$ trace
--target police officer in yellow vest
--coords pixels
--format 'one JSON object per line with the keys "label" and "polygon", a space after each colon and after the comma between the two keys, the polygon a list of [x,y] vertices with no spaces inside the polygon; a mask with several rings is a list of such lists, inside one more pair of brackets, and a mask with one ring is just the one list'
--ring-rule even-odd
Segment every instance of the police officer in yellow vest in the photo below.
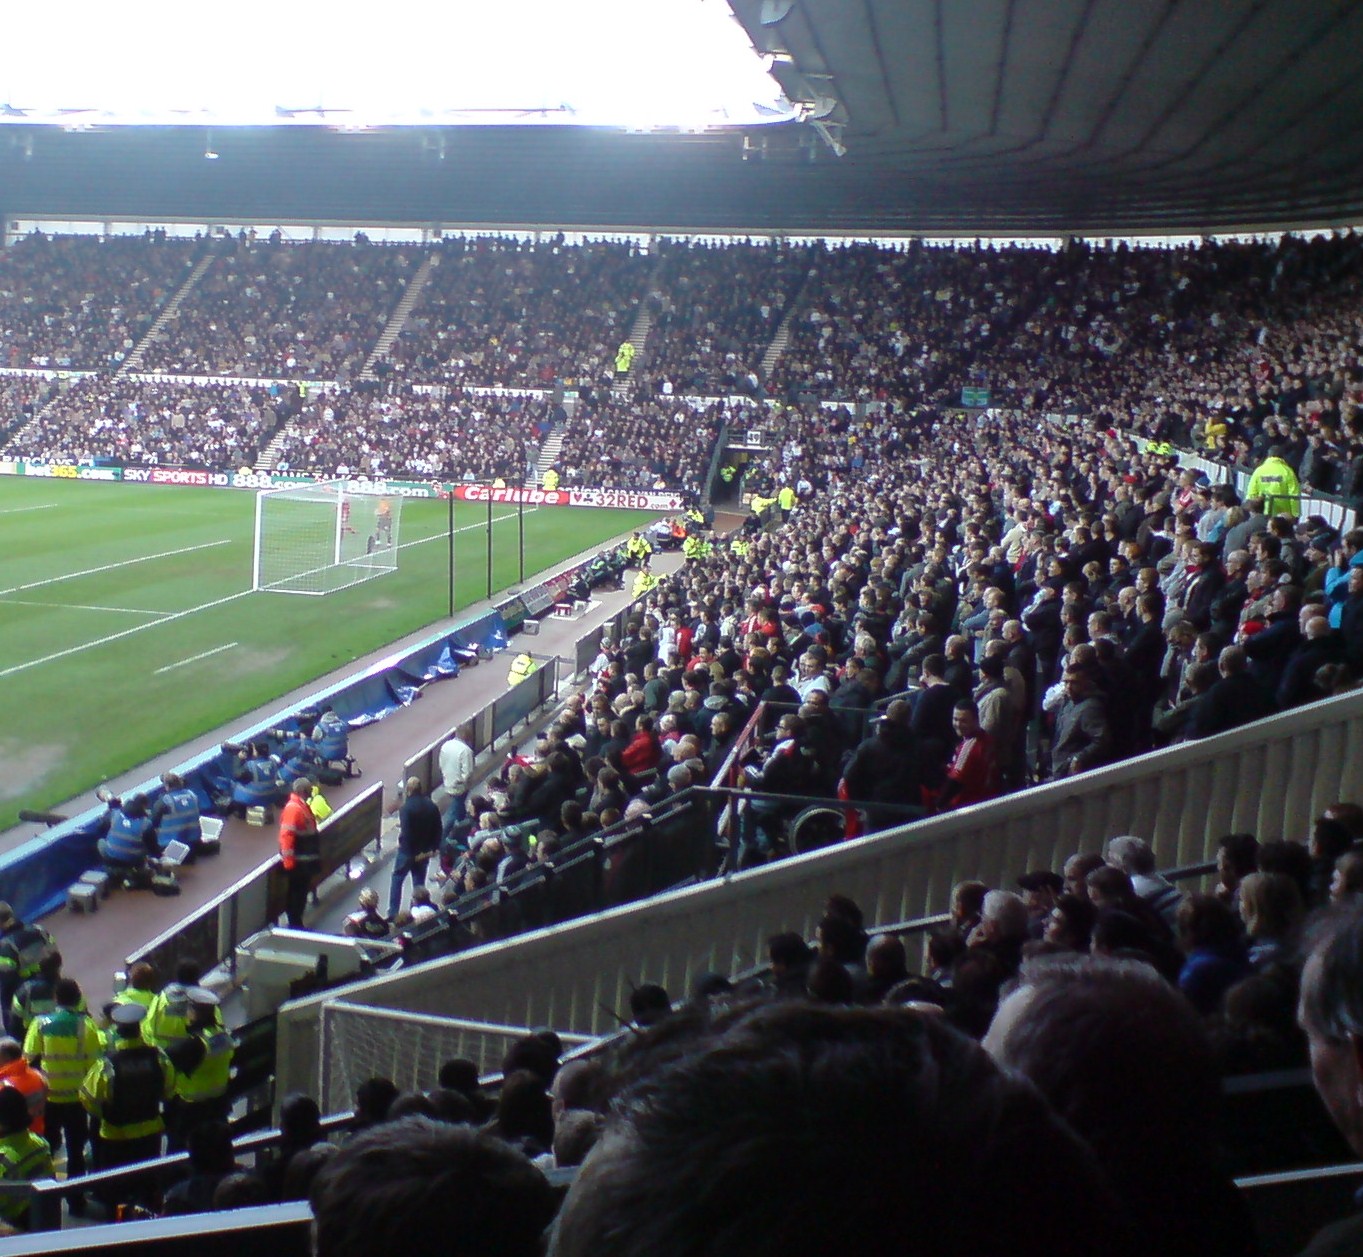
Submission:
{"label": "police officer in yellow vest", "polygon": [[638,566],[653,553],[653,548],[649,542],[636,530],[625,544],[628,566]]}
{"label": "police officer in yellow vest", "polygon": [[635,578],[631,595],[633,599],[641,598],[658,585],[659,579],[649,566],[646,560]]}
{"label": "police officer in yellow vest", "polygon": [[782,514],[783,520],[788,518],[796,504],[796,495],[794,489],[788,485],[784,485],[778,490],[777,501]]}
{"label": "police officer in yellow vest", "polygon": [[615,369],[617,374],[627,374],[631,367],[636,352],[635,347],[631,341],[627,340],[621,343],[617,350],[615,361]]}
{"label": "police officer in yellow vest", "polygon": [[61,978],[55,985],[56,1010],[36,1017],[29,1027],[24,1043],[24,1052],[31,1065],[44,1071],[48,1080],[48,1094],[45,1115],[45,1131],[54,1153],[60,1151],[64,1141],[67,1148],[67,1176],[76,1178],[86,1172],[85,1149],[89,1133],[88,1118],[80,1099],[80,1087],[90,1069],[102,1056],[105,1044],[91,1016],[84,1008],[84,1000],[79,986],[73,979]]}
{"label": "police officer in yellow vest", "polygon": [[98,1171],[158,1158],[161,1153],[162,1136],[165,1129],[163,1106],[175,1093],[175,1072],[164,1052],[144,1040],[140,1027],[146,1011],[139,1003],[116,1004],[112,1012],[116,1036],[115,1044],[90,1068],[79,1090],[83,1106],[98,1121],[95,1163]]}
{"label": "police officer in yellow vest", "polygon": [[[0,1182],[26,1182],[53,1177],[53,1165],[48,1141],[29,1130],[30,1116],[23,1095],[13,1087],[0,1087]],[[27,1228],[30,1202],[24,1195],[0,1195],[0,1220],[22,1229]]]}
{"label": "police officer in yellow vest", "polygon": [[189,1016],[185,1035],[169,1045],[165,1051],[176,1073],[174,1115],[168,1149],[173,1152],[185,1147],[191,1130],[204,1122],[226,1120],[229,1106],[227,1095],[235,1046],[231,1035],[219,1023],[219,997],[201,986],[187,989]]}
{"label": "police officer in yellow vest", "polygon": [[512,661],[507,677],[507,682],[509,686],[517,685],[533,673],[537,668],[537,664],[530,654],[526,652],[521,652]]}
{"label": "police officer in yellow vest", "polygon": [[560,475],[558,471],[552,467],[545,471],[542,481],[542,489],[548,492],[557,491],[560,481]]}
{"label": "police officer in yellow vest", "polygon": [[740,533],[735,533],[730,540],[730,551],[736,557],[741,559],[746,558],[750,550],[750,542]]}

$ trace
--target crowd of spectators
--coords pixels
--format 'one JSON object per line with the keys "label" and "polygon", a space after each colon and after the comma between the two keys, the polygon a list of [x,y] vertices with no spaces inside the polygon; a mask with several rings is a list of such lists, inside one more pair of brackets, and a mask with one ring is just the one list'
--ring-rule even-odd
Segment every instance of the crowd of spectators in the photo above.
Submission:
{"label": "crowd of spectators", "polygon": [[810,275],[797,304],[789,343],[765,387],[768,394],[785,399],[893,399],[901,403],[936,402],[959,395],[962,384],[971,380],[970,365],[991,343],[1006,338],[1025,313],[1045,295],[1041,277],[1054,255],[1043,249],[935,248],[916,242],[901,252],[867,244],[822,247],[810,258]]}
{"label": "crowd of spectators", "polygon": [[698,410],[679,398],[649,397],[641,393],[622,398],[603,392],[579,401],[563,430],[563,442],[556,461],[563,486],[680,490],[699,495],[719,433],[726,420],[736,415],[725,402],[714,402]]}
{"label": "crowd of spectators", "polygon": [[637,368],[648,392],[662,391],[664,384],[671,393],[711,395],[756,394],[760,387],[760,365],[790,306],[799,293],[816,250],[811,245],[793,245],[785,241],[698,243],[663,239],[658,245],[660,264],[648,299],[653,317],[645,358]]}
{"label": "crowd of spectators", "polygon": [[49,236],[35,231],[0,251],[0,365],[15,368],[106,370],[117,368],[150,327],[160,310],[189,275],[196,247],[193,242],[166,239],[162,233],[148,233],[142,237]]}
{"label": "crowd of spectators", "polygon": [[361,237],[351,244],[326,242],[286,243],[275,236],[263,241],[246,235],[215,241],[213,262],[188,293],[182,305],[147,350],[142,369],[182,375],[218,375],[269,378],[348,380],[358,373],[394,311],[420,261],[419,249],[371,244]]}
{"label": "crowd of spectators", "polygon": [[571,245],[559,235],[540,240],[498,236],[448,237],[436,251],[436,264],[399,336],[378,367],[379,373],[414,382],[543,388],[560,379],[598,383],[612,375],[617,347],[628,337],[652,264],[636,243],[603,240]]}
{"label": "crowd of spectators", "polygon": [[550,399],[529,394],[479,394],[452,387],[422,393],[407,385],[389,384],[382,389],[327,390],[311,395],[276,448],[278,469],[327,477],[354,475],[473,482],[504,481],[518,486],[533,469],[538,445],[561,411]]}
{"label": "crowd of spectators", "polygon": [[203,386],[172,380],[150,381],[102,374],[81,377],[62,388],[37,419],[19,430],[5,447],[7,455],[42,461],[72,463],[112,460],[126,466],[155,465],[234,469],[251,466],[277,426],[298,406],[297,391],[287,386],[271,388],[232,382]]}
{"label": "crowd of spectators", "polygon": [[0,376],[0,444],[27,426],[34,418],[51,395],[53,383],[43,376]]}

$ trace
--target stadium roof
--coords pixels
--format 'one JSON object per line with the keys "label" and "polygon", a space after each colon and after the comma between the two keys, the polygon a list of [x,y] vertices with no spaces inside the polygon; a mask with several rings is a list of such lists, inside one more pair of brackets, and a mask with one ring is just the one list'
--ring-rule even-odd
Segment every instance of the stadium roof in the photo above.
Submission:
{"label": "stadium roof", "polygon": [[391,128],[348,134],[324,126],[240,129],[140,128],[76,131],[15,125],[0,131],[0,210],[9,215],[157,216],[620,228],[878,233],[1030,234],[1226,231],[1358,221],[1363,215],[1363,79],[1355,65],[1363,40],[1362,0],[759,0],[732,0],[734,12],[806,120],[691,134],[566,127]]}

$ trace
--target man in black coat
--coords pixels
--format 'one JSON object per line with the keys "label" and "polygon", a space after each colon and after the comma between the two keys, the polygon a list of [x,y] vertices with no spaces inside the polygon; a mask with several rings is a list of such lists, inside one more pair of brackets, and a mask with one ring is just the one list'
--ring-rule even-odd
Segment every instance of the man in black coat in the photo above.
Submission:
{"label": "man in black coat", "polygon": [[1221,652],[1217,662],[1222,678],[1192,705],[1185,731],[1186,738],[1192,740],[1237,728],[1269,713],[1269,705],[1260,686],[1248,672],[1248,662],[1244,648],[1237,646],[1227,646]]}
{"label": "man in black coat", "polygon": [[[894,700],[887,709],[885,716],[873,734],[858,745],[842,776],[847,795],[853,801],[876,802],[920,806],[922,801],[915,740],[910,726],[911,710],[907,700]],[[868,833],[903,823],[912,816],[901,810],[883,810],[867,808]]]}

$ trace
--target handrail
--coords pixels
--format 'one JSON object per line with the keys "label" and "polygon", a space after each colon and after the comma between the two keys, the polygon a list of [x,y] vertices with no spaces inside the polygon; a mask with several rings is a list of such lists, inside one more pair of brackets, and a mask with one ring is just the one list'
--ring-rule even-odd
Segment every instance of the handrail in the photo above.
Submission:
{"label": "handrail", "polygon": [[1241,1177],[1234,1180],[1236,1187],[1243,1190],[1346,1177],[1363,1177],[1363,1162],[1352,1162],[1325,1167],[1287,1171]]}
{"label": "handrail", "polygon": [[[0,1183],[0,1195],[23,1195],[31,1200],[30,1228],[33,1232],[61,1229],[60,1202],[67,1197],[89,1193],[102,1186],[114,1186],[126,1179],[154,1173],[158,1177],[189,1168],[190,1158],[186,1151],[62,1180],[43,1179],[12,1183]],[[272,1150],[282,1142],[283,1131],[275,1129],[253,1132],[232,1142],[234,1156],[251,1155]],[[347,1130],[354,1124],[354,1112],[344,1112],[321,1117],[320,1127],[324,1136]]]}

